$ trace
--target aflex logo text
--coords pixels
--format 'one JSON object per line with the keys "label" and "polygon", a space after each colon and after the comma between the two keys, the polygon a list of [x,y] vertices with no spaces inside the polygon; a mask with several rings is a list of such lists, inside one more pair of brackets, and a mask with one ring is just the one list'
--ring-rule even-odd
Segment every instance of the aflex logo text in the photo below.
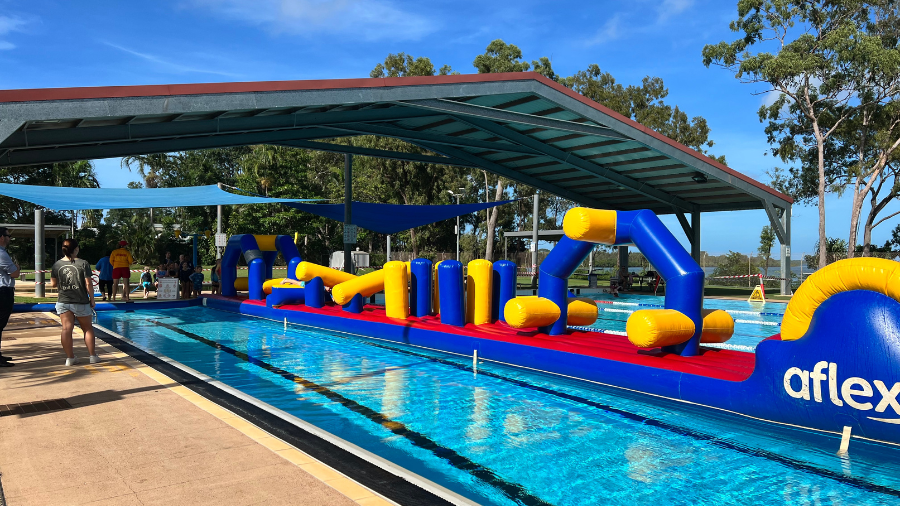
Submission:
{"label": "aflex logo text", "polygon": [[[799,399],[810,400],[810,384],[812,384],[812,399],[816,402],[823,403],[823,383],[827,382],[828,395],[830,402],[837,406],[847,405],[858,410],[865,411],[873,410],[878,413],[883,413],[889,407],[900,417],[900,404],[897,399],[900,389],[900,382],[895,382],[890,389],[880,380],[875,380],[871,382],[859,377],[848,377],[838,386],[838,364],[821,361],[815,364],[812,371],[803,370],[797,367],[792,367],[787,370],[784,376],[784,389],[791,397]],[[896,424],[900,424],[900,419],[887,419],[868,417],[873,420]],[[869,402],[870,397],[874,402],[873,383],[881,398],[878,403]],[[794,377],[799,378],[800,389],[795,389],[792,383]]]}

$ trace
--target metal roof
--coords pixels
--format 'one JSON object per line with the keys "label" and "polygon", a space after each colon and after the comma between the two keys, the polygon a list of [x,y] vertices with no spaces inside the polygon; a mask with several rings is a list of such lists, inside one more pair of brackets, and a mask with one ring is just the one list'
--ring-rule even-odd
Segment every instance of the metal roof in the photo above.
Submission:
{"label": "metal roof", "polygon": [[[13,238],[23,238],[34,239],[35,235],[35,224],[18,224],[0,223],[0,227],[5,227]],[[70,225],[44,225],[44,236],[57,237],[67,234],[71,231]]]}
{"label": "metal roof", "polygon": [[[650,209],[659,214],[790,207],[793,199],[651,130],[534,72],[422,77],[45,89],[0,91],[0,167],[254,144],[272,144],[380,157],[481,168],[592,207],[625,210]],[[437,156],[368,149],[329,143],[322,140],[359,135],[375,135],[399,138],[426,149]]]}

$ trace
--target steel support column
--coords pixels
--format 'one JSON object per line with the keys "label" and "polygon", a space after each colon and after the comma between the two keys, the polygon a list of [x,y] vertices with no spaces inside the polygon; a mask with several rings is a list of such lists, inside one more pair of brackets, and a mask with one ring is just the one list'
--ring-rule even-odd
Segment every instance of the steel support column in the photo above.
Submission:
{"label": "steel support column", "polygon": [[352,249],[354,242],[350,242],[347,233],[348,226],[352,223],[352,154],[345,154],[344,157],[345,164],[344,169],[344,259],[344,272],[353,273],[352,256]]}
{"label": "steel support column", "polygon": [[621,284],[623,281],[622,276],[628,273],[629,263],[629,249],[627,245],[623,246],[619,246],[618,248],[619,270],[618,274]]}
{"label": "steel support column", "polygon": [[[217,235],[222,233],[222,205],[217,205]],[[216,258],[221,260],[222,256],[222,251],[220,246],[216,246]],[[217,183],[220,190],[222,190],[222,183]]]}
{"label": "steel support column", "polygon": [[536,192],[533,198],[533,221],[532,244],[532,269],[533,273],[532,280],[532,287],[536,289],[538,281],[538,255],[539,233],[539,191]]}
{"label": "steel support column", "polygon": [[693,211],[691,214],[691,232],[692,232],[690,240],[691,246],[691,256],[699,265],[701,261],[701,241],[700,224],[701,218],[700,211]]}
{"label": "steel support column", "polygon": [[781,220],[784,230],[784,240],[781,244],[781,277],[786,279],[781,279],[781,295],[792,295],[791,274],[791,218],[792,206],[784,210]]}
{"label": "steel support column", "polygon": [[44,284],[45,276],[43,272],[44,266],[44,212],[42,208],[36,208],[35,213],[35,297],[45,297],[45,286]]}

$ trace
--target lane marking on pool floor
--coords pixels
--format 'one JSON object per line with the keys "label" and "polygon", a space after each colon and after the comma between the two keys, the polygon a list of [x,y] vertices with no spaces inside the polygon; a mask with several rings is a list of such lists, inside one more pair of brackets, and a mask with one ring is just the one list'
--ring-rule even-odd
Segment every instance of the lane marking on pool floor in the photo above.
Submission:
{"label": "lane marking on pool floor", "polygon": [[[733,450],[743,454],[767,459],[794,469],[808,472],[865,490],[900,498],[900,490],[870,482],[863,478],[858,478],[834,472],[828,469],[809,464],[789,456],[785,456],[763,449],[747,447],[721,438],[717,436],[679,426],[665,421],[644,416],[591,400],[499,374],[481,370],[480,374],[506,381],[523,387],[581,403],[643,424],[702,441],[721,448]],[[673,398],[666,397],[612,385],[489,359],[479,358],[482,360],[515,368],[519,368],[596,384],[677,402],[704,407],[746,418],[788,427],[794,427],[814,432],[833,434],[833,432],[799,426],[751,416],[741,413]],[[344,335],[356,337],[361,344],[419,357],[467,371],[474,372],[471,366],[375,342],[381,341],[400,344],[392,341],[300,324],[291,324],[296,326],[314,329],[338,336]],[[460,355],[425,347],[408,345],[439,353],[454,355]],[[853,436],[862,440],[884,442],[863,437]],[[260,317],[251,317],[256,319],[276,321]]]}
{"label": "lane marking on pool floor", "polygon": [[[399,506],[397,503],[383,496],[285,442],[277,438],[243,418],[233,413],[182,385],[168,376],[137,360],[126,353],[113,348],[113,352],[95,341],[95,351],[102,351],[104,359],[119,360],[133,370],[139,372],[152,379],[168,390],[176,394],[237,430],[257,443],[300,468],[320,481],[362,506]],[[101,364],[85,365],[91,373],[101,369],[111,372],[123,372],[121,365]],[[99,325],[93,324],[98,328],[131,344],[129,340]],[[44,314],[59,322],[58,316],[48,312]]]}
{"label": "lane marking on pool floor", "polygon": [[504,479],[490,468],[474,461],[452,449],[441,445],[427,436],[409,428],[403,423],[395,420],[337,392],[245,353],[220,343],[157,320],[147,320],[151,323],[224,352],[291,381],[330,400],[375,423],[394,434],[404,438],[416,447],[426,450],[442,461],[478,479],[519,504],[538,506],[551,506],[549,503],[531,493],[522,485]]}

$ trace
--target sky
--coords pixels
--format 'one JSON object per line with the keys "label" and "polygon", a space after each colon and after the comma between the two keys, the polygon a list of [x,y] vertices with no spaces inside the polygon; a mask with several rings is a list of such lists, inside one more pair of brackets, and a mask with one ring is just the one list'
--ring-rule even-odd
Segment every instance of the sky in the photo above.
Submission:
{"label": "sky", "polygon": [[[736,38],[727,25],[736,16],[736,0],[650,0],[574,2],[437,0],[428,1],[354,0],[158,0],[147,2],[33,0],[29,2],[0,0],[0,89],[367,77],[372,68],[391,52],[430,57],[436,68],[448,64],[461,73],[476,73],[471,61],[495,38],[520,46],[527,61],[549,56],[557,74],[570,75],[595,63],[625,85],[638,84],[644,76],[662,77],[670,93],[665,102],[678,106],[690,116],[703,116],[711,126],[712,154],[725,155],[730,167],[768,184],[767,170],[784,164],[766,154],[768,147],[756,110],[771,96],[762,85],[741,84],[728,70],[702,66],[702,46]],[[712,254],[756,252],[761,228],[769,222],[762,210],[703,214],[702,221],[702,249]],[[792,228],[792,257],[811,252],[817,239],[817,208],[794,205]],[[827,235],[845,238],[849,235],[850,198],[827,197]],[[139,176],[121,168],[119,159],[95,160],[102,187],[122,187]],[[874,243],[883,244],[900,220],[897,216],[874,230]],[[677,220],[664,216],[664,221],[686,245]],[[900,210],[896,202],[885,211],[885,215]]]}

